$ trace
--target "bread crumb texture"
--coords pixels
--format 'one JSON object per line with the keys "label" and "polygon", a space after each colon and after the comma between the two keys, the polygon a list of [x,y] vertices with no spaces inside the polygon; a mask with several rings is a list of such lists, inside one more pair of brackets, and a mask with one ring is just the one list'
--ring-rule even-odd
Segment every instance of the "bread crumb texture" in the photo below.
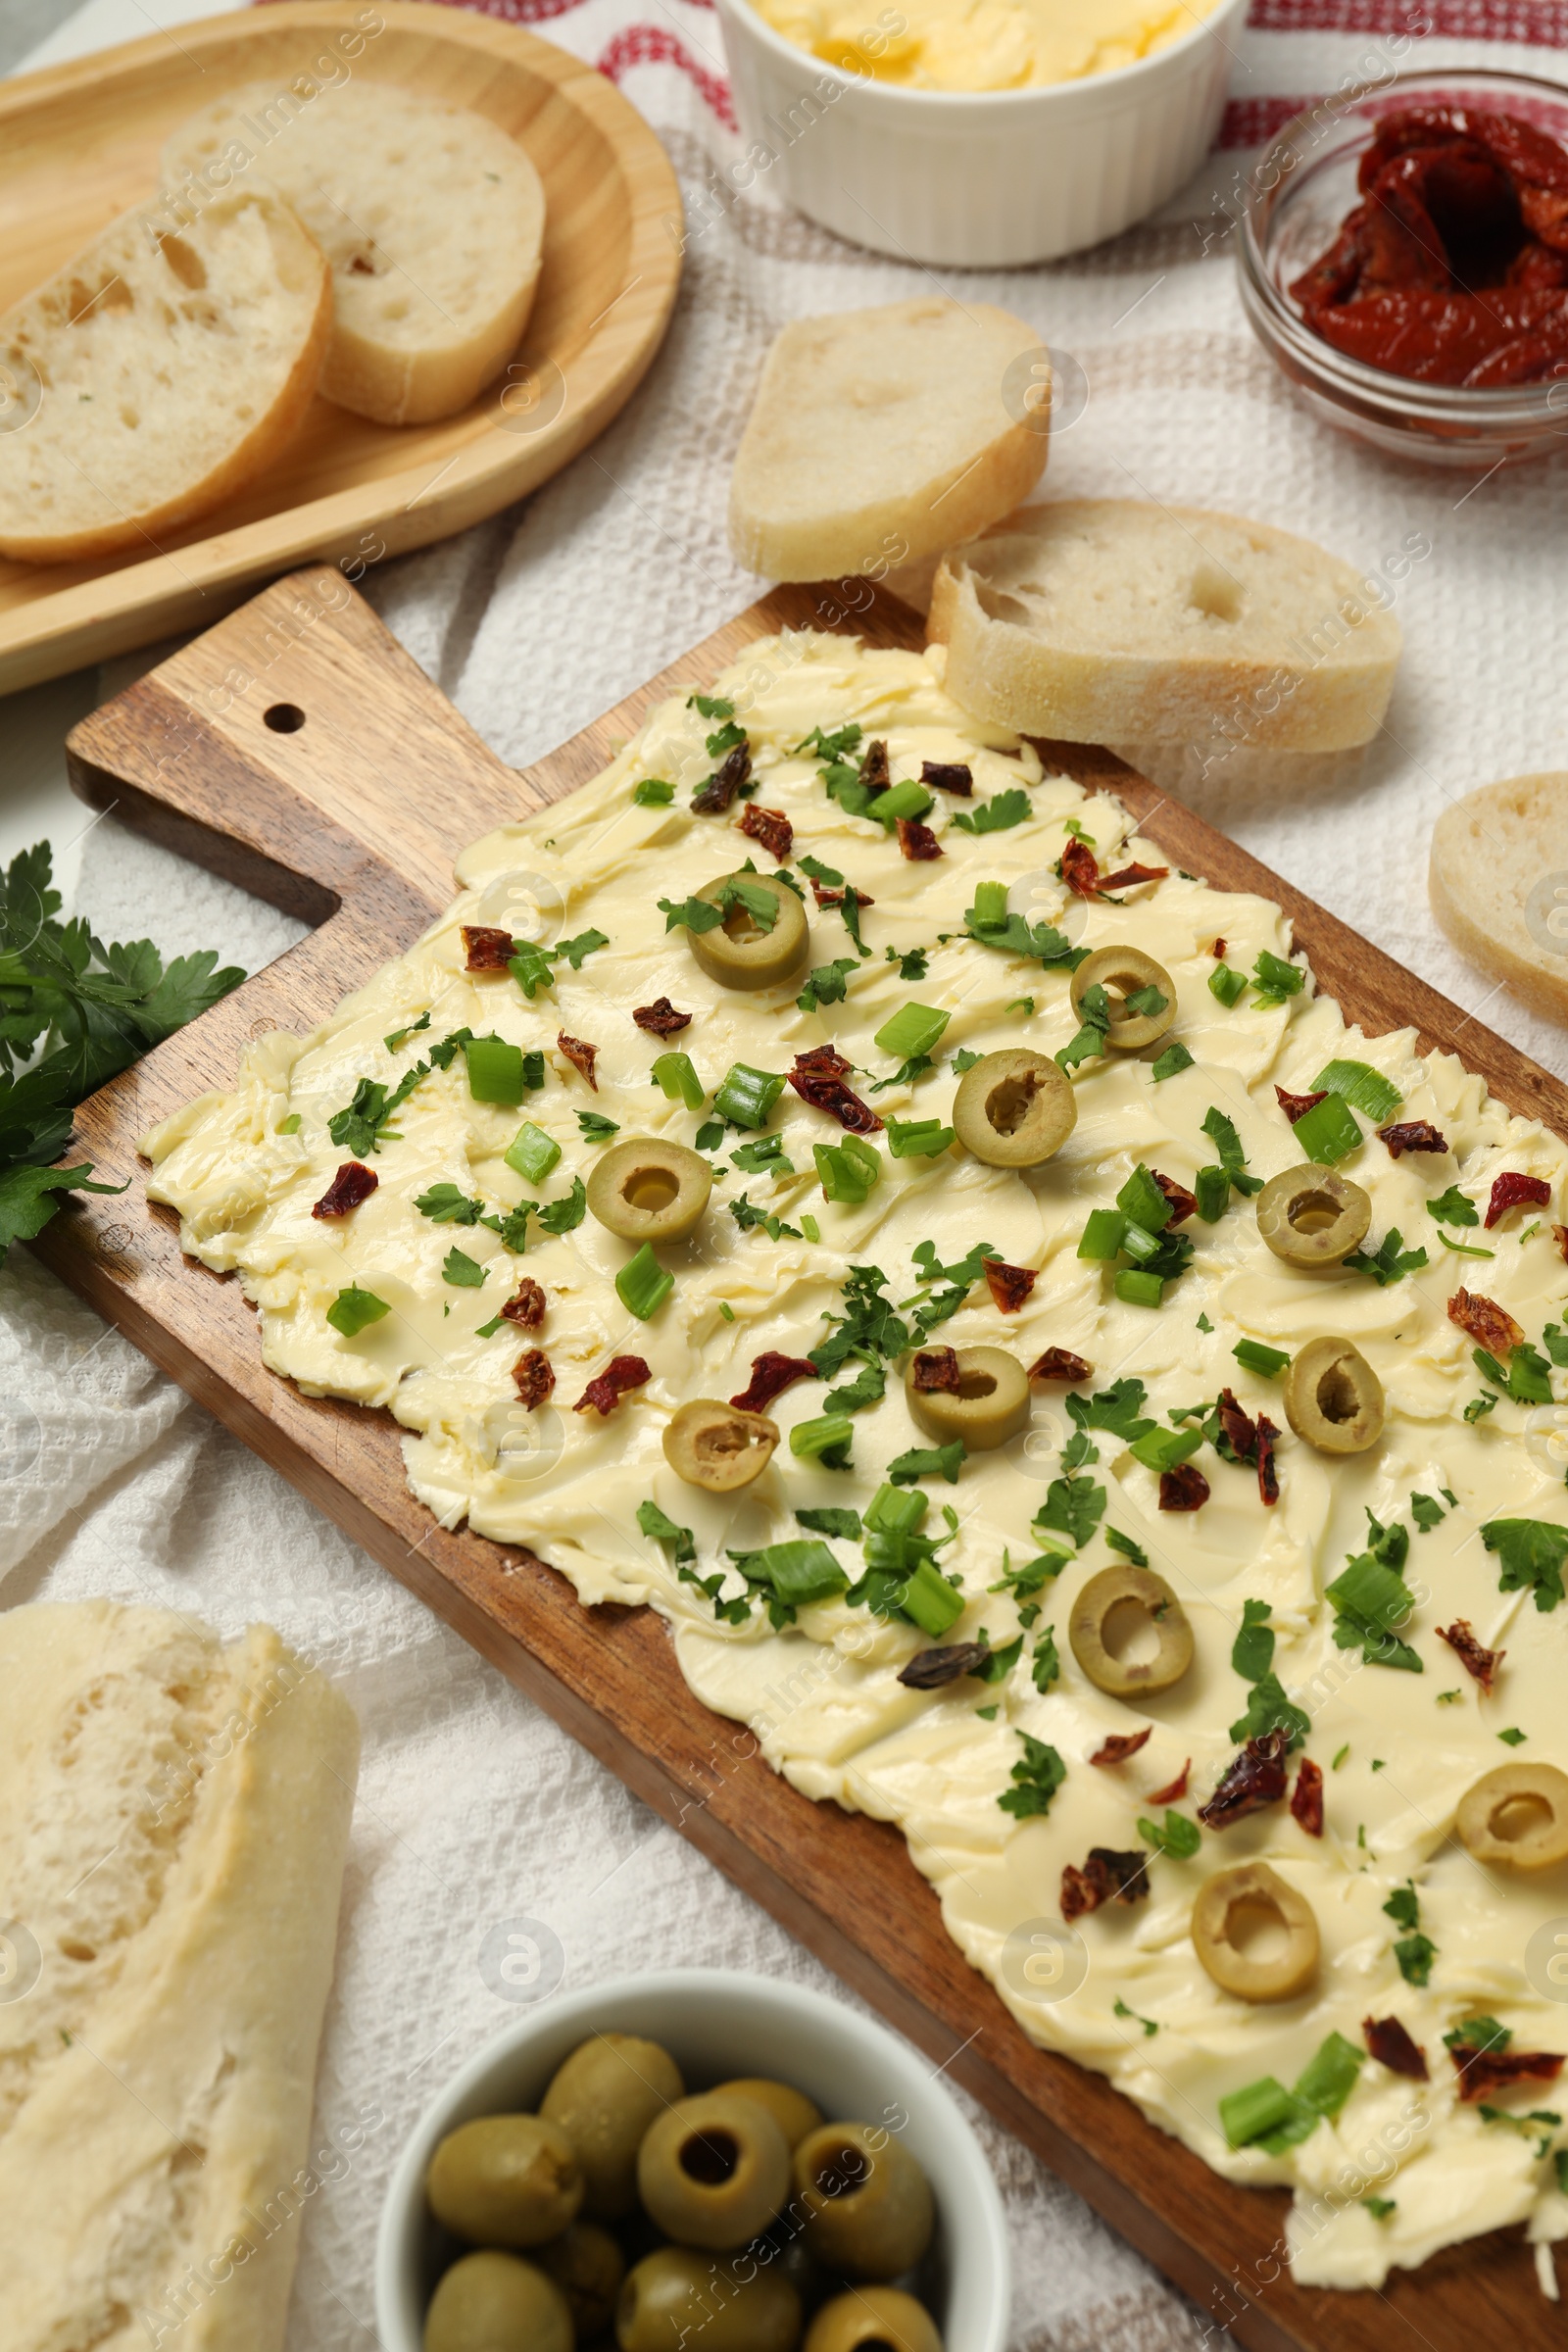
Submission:
{"label": "bread crumb texture", "polygon": [[170,2339],[185,2351],[278,2352],[293,2270],[318,2041],[329,1981],[358,1754],[358,1730],[348,1702],[264,1626],[226,1648],[209,1629],[161,1610],[92,1603],[20,1608],[0,1617],[0,1908],[8,1983],[0,2002],[0,2254],[6,2352],[120,2352]]}

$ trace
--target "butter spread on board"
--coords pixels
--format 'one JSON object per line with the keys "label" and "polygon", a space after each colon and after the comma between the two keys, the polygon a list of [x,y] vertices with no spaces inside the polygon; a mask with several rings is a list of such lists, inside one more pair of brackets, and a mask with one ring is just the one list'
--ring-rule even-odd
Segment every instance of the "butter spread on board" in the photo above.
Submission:
{"label": "butter spread on board", "polygon": [[[1568,1296],[1550,1206],[1515,1208],[1489,1230],[1493,1178],[1519,1172],[1559,1200],[1565,1151],[1409,1031],[1366,1039],[1291,963],[1276,906],[1175,872],[1084,898],[1061,879],[1162,864],[1115,802],[1044,771],[1006,731],[971,720],[943,692],[941,658],[802,633],[759,644],[715,684],[734,716],[676,698],[595,782],[466,851],[462,898],[409,953],[302,1041],[279,1033],[246,1052],[234,1090],[190,1103],[146,1140],[186,1250],[234,1272],[258,1307],[265,1361],[306,1392],[388,1406],[415,1493],[444,1525],[537,1546],[588,1601],[649,1602],[670,1621],[683,1674],[704,1702],[748,1725],[773,1766],[809,1795],[896,1822],[940,1896],[947,1928],[1034,2037],[1107,2077],[1216,2170],[1241,2182],[1292,2184],[1295,2274],[1303,2281],[1375,2286],[1393,2267],[1512,2222],[1543,2243],[1568,2232],[1555,2151],[1566,2142],[1549,2080],[1479,2098],[1468,2058],[1568,2051],[1568,1890],[1562,1872],[1482,1862],[1454,1835],[1456,1807],[1482,1774],[1562,1753],[1568,1607],[1552,1606],[1568,1518],[1547,1348]],[[1177,1020],[1143,1054],[1087,1051],[1072,1064],[1077,1119],[1041,1167],[982,1165],[958,1145],[897,1156],[901,1122],[947,1123],[961,1068],[1004,1046],[1056,1054],[1080,1032],[1069,967],[1080,951],[1134,944],[1174,983]],[[945,1462],[909,1415],[898,1347],[879,1352],[891,1313],[906,1342],[1001,1348],[1032,1367],[1049,1348],[1093,1368],[1034,1384],[1027,1426],[999,1448]],[[753,809],[777,812],[810,929],[805,975],[760,991],[707,976],[677,920],[689,896],[748,861],[776,872]],[[1307,1902],[1322,1961],[1307,1991],[1276,2003],[1222,1992],[1197,1956],[1192,1921],[1200,1888],[1219,1872],[1262,1862]],[[1177,1595],[1196,1645],[1170,1689],[1123,1701],[1080,1669],[1068,1636],[1075,1601],[1092,1575],[1145,1558]],[[727,1494],[677,1478],[661,1437],[692,1397],[740,1398],[755,1358],[872,1336],[825,1378],[798,1378],[765,1403],[783,1437],[752,1484]],[[1305,1272],[1275,1256],[1245,1189],[1299,1163],[1344,1110],[1358,1140],[1338,1164],[1371,1197],[1359,1262]],[[639,1256],[584,1210],[582,1188],[618,1136],[700,1148],[716,1172],[708,1210],[689,1238]],[[1351,1341],[1382,1381],[1388,1419],[1367,1451],[1331,1456],[1285,1425],[1282,1361],[1326,1333]],[[844,1148],[846,1130],[788,1087],[744,1080],[723,1125],[713,1096],[736,1064],[777,1077],[830,1040],[884,1126],[855,1140],[878,1164],[826,1191],[812,1147]],[[1090,1217],[1139,1200],[1139,1168],[1199,1194],[1152,1287],[1080,1250]],[[1290,1740],[1323,1778],[1320,1833],[1308,1804],[1273,1800],[1220,1828],[1198,1824],[1246,1738]],[[942,855],[909,858],[852,787],[869,745],[885,742],[894,785],[946,769],[922,818]],[[1062,1894],[1094,1850],[1143,1855],[1140,1900],[1106,1900],[1067,1923]],[[1461,1287],[1494,1302],[1527,1335],[1481,1366],[1446,1307]],[[1222,1392],[1278,1429],[1276,1503],[1213,1408]],[[725,727],[745,729],[754,796],[694,814],[691,790],[725,757]],[[933,1641],[980,1644],[987,1675],[910,1688],[900,1671]],[[350,1157],[379,1181],[346,1213],[312,1215]],[[521,1102],[452,1039],[520,1050]],[[1375,2058],[1366,2024],[1396,2020],[1425,2076]],[[1374,1122],[1428,1123],[1447,1147],[1394,1155]],[[888,1561],[921,1569],[923,1600],[880,1614]],[[517,961],[469,970],[464,929],[499,931]],[[639,1360],[610,1411],[580,1403],[617,1358]],[[1275,1096],[1322,1092],[1325,1120],[1297,1134]],[[1467,1627],[1478,1650],[1506,1653],[1481,1680],[1438,1631]],[[996,943],[1000,885],[1037,951]],[[502,1315],[525,1276],[545,1294],[542,1322]],[[529,1349],[549,1363],[553,1393],[514,1378]],[[994,1297],[983,1259],[1036,1276]],[[769,1584],[771,1546],[817,1544]]]}

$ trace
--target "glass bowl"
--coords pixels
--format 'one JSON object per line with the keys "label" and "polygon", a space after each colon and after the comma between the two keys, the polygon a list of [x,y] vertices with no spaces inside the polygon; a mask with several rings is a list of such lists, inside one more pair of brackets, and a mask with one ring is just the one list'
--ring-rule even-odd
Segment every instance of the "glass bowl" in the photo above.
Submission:
{"label": "glass bowl", "polygon": [[1485,390],[1429,384],[1394,375],[1344,356],[1310,329],[1285,287],[1331,245],[1346,216],[1358,200],[1355,171],[1380,120],[1415,105],[1454,105],[1515,115],[1568,145],[1568,88],[1538,77],[1481,69],[1408,74],[1322,100],[1290,122],[1250,176],[1238,255],[1241,299],[1248,318],[1263,344],[1312,414],[1384,454],[1432,466],[1478,471],[1568,449],[1568,380]]}

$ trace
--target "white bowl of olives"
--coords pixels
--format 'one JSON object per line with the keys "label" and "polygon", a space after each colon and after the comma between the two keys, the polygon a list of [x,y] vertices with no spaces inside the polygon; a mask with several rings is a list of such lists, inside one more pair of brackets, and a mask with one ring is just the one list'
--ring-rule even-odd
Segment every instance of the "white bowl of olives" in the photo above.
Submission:
{"label": "white bowl of olives", "polygon": [[376,2262],[377,2324],[383,2352],[1005,2352],[1011,2297],[1006,2223],[989,2164],[951,2093],[917,2054],[884,2029],[821,1995],[787,1983],[720,1970],[655,1973],[559,1996],[517,2020],[473,2057],[426,2112],[402,2152],[384,2206]]}

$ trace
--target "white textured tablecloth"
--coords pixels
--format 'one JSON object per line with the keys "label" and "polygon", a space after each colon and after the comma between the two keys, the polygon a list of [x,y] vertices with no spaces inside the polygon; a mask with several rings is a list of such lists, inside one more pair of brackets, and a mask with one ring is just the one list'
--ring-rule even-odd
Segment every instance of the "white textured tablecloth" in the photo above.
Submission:
{"label": "white textured tablecloth", "polygon": [[[379,2197],[396,2148],[426,2096],[510,2013],[478,1960],[495,1923],[527,1917],[559,1937],[567,1984],[662,1964],[721,1964],[824,1982],[806,1952],[347,1541],[18,1250],[0,1276],[0,1606],[102,1593],[181,1607],[233,1632],[262,1615],[343,1682],[363,1717],[367,1749],[318,2092],[318,2141],[368,2108],[385,2117],[342,2177],[308,2205],[289,2352],[348,2352],[372,2340],[371,2257]],[[1046,490],[1211,504],[1305,532],[1374,571],[1417,534],[1431,547],[1398,591],[1407,648],[1388,728],[1354,789],[1289,800],[1217,776],[1191,796],[1210,817],[1406,964],[1563,1072],[1565,1040],[1459,964],[1436,932],[1425,899],[1426,837],[1445,801],[1485,778],[1568,764],[1568,671],[1561,657],[1568,475],[1559,462],[1484,481],[1406,471],[1361,454],[1298,410],[1241,318],[1223,217],[1255,144],[1298,99],[1380,68],[1418,12],[1400,0],[1257,0],[1236,60],[1227,146],[1158,220],[1077,262],[961,279],[960,291],[1009,305],[1087,372],[1088,409],[1054,448]],[[766,180],[690,245],[684,292],[665,349],[638,398],[593,451],[522,508],[370,577],[367,590],[391,626],[504,759],[521,764],[552,747],[754,597],[723,544],[726,474],[767,340],[790,318],[895,298],[931,284],[930,275],[855,251],[770,204]],[[1198,2318],[1018,2144],[981,2120],[1015,2226],[1015,2352],[1162,2352],[1198,2340]],[[715,16],[695,0],[491,0],[490,14],[526,22],[615,74],[664,138],[689,197],[735,153]],[[106,819],[65,858],[75,903],[106,938],[151,930],[169,952],[214,944],[254,969],[298,934],[285,919],[135,840]],[[1421,64],[1498,63],[1567,78],[1568,0],[1425,0]],[[0,710],[0,844],[49,821],[63,845],[82,830],[58,787],[57,732],[91,697],[79,683]],[[39,63],[211,13],[206,0],[89,0],[37,52]]]}

